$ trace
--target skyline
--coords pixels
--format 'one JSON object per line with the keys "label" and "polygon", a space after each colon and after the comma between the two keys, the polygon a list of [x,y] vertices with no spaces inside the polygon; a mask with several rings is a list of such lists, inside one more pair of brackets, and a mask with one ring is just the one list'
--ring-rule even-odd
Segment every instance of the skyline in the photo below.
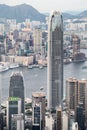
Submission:
{"label": "skyline", "polygon": [[[23,0],[16,0],[18,1],[12,0],[6,0],[8,1],[3,0],[1,2],[0,0],[0,4],[4,4],[12,6],[16,5],[25,4],[23,3],[28,4],[32,6],[40,12],[44,12],[43,13],[47,12],[51,12],[53,10],[58,10],[62,12],[67,11],[79,11],[86,10],[87,8],[86,4],[87,6],[87,1],[79,0],[75,1],[75,0],[68,1],[70,0],[66,0],[66,3],[64,0],[60,1],[56,1],[54,5],[54,1],[53,0],[49,1],[51,0],[45,1],[47,0],[42,1],[38,0],[26,0],[26,2]],[[48,4],[46,3],[50,3],[50,7]],[[74,5],[74,7],[71,6]]]}

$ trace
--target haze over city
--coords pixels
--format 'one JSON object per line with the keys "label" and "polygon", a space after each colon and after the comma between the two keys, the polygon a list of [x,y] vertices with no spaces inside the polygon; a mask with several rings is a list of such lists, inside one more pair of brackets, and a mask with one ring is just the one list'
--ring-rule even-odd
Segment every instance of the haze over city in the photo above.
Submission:
{"label": "haze over city", "polygon": [[27,1],[23,0],[15,0],[17,1],[13,0],[9,0],[5,1],[7,0],[2,0],[1,2],[0,0],[0,4],[6,4],[12,6],[26,3],[27,4],[28,4],[36,8],[38,11],[43,12],[50,12],[52,10],[56,10],[65,11],[69,10],[70,11],[81,11],[86,9],[87,7],[87,1],[85,0],[63,0],[59,1],[59,0],[58,1],[56,0],[54,4],[54,0],[47,0],[49,1],[43,0],[45,1],[39,0],[25,0]]}

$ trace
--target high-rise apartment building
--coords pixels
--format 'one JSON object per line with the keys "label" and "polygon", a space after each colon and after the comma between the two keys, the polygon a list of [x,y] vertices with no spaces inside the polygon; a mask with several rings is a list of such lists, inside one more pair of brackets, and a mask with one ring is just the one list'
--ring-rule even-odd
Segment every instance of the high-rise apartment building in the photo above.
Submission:
{"label": "high-rise apartment building", "polygon": [[39,28],[35,28],[33,31],[34,45],[34,52],[37,53],[41,53],[42,43],[42,30]]}
{"label": "high-rise apartment building", "polygon": [[[68,110],[72,111],[72,110],[76,113],[74,114],[78,114],[77,108],[78,104],[83,104],[83,117],[81,118],[84,118],[85,122],[84,120],[85,126],[86,129],[87,127],[87,80],[78,80],[74,78],[69,78],[68,80],[67,78],[66,85],[66,97],[68,108]],[[79,124],[79,122],[82,120],[77,120]],[[77,115],[74,116],[77,118]],[[81,112],[79,115],[80,117]],[[79,109],[80,111],[80,108]]]}
{"label": "high-rise apartment building", "polygon": [[78,83],[78,103],[81,102],[83,103],[83,107],[85,115],[85,126],[87,129],[87,80],[79,80]]}
{"label": "high-rise apartment building", "polygon": [[75,110],[77,105],[78,99],[78,80],[74,78],[70,78],[66,80],[66,98],[69,111],[70,110],[76,111]]}
{"label": "high-rise apartment building", "polygon": [[81,103],[79,102],[83,103],[83,108],[85,108],[85,104],[86,92],[87,84],[87,80],[78,80],[78,103]]}
{"label": "high-rise apartment building", "polygon": [[80,52],[80,40],[79,36],[75,35],[72,35],[72,41],[73,51],[73,55],[74,55]]}
{"label": "high-rise apartment building", "polygon": [[36,92],[32,93],[32,110],[33,108],[32,117],[32,124],[34,128],[38,126],[38,129],[43,130],[45,130],[45,98],[46,96],[44,92]]}
{"label": "high-rise apartment building", "polygon": [[56,111],[56,130],[62,130],[62,108],[60,107],[58,107]]}
{"label": "high-rise apartment building", "polygon": [[10,80],[9,94],[9,97],[17,97],[21,98],[21,103],[22,101],[21,105],[21,109],[23,114],[24,112],[24,85],[22,73],[18,72],[16,72],[12,74]]}
{"label": "high-rise apartment building", "polygon": [[12,115],[15,114],[21,114],[21,99],[17,97],[9,97],[7,103],[7,130],[13,130],[11,129],[12,121]]}
{"label": "high-rise apartment building", "polygon": [[49,20],[49,24],[48,29],[49,27],[48,34],[48,81],[47,79],[48,83],[48,109],[54,108],[55,109],[60,103],[61,105],[61,101],[63,97],[63,23],[62,14],[61,16],[60,12],[54,11],[50,16]]}
{"label": "high-rise apartment building", "polygon": [[72,39],[71,39],[73,51],[73,61],[75,62],[80,61],[84,61],[85,59],[85,54],[81,52],[80,51],[80,40],[79,36],[75,35],[72,35]]}

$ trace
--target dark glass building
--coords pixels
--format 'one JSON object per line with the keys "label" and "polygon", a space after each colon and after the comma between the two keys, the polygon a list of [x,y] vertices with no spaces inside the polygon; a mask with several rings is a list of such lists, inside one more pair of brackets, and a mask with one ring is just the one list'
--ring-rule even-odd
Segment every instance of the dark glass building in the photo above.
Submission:
{"label": "dark glass building", "polygon": [[21,114],[21,99],[17,97],[10,97],[8,98],[7,109],[7,130],[13,130],[11,129],[12,121],[12,115],[15,114]]}
{"label": "dark glass building", "polygon": [[85,120],[84,111],[83,104],[79,104],[76,108],[76,122],[78,122],[78,128],[81,130],[85,130]]}
{"label": "dark glass building", "polygon": [[12,74],[10,80],[9,94],[9,97],[17,97],[21,98],[21,103],[22,101],[21,105],[21,109],[22,111],[20,112],[24,113],[24,85],[22,73],[16,72]]}
{"label": "dark glass building", "polygon": [[0,112],[0,130],[4,130],[4,117],[3,113]]}
{"label": "dark glass building", "polygon": [[63,23],[62,14],[61,16],[60,12],[54,11],[50,16],[49,20],[48,33],[48,78],[47,83],[48,81],[48,108],[51,109],[49,108],[53,108],[55,109],[60,103],[61,105],[61,101],[63,97]]}

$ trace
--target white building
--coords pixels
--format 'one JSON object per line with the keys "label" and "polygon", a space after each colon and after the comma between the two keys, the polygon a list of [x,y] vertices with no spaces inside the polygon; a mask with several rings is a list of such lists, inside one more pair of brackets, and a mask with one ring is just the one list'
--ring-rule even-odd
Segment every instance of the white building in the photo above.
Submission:
{"label": "white building", "polygon": [[68,130],[68,114],[65,113],[67,112],[63,112],[62,115],[62,130]]}
{"label": "white building", "polygon": [[14,114],[13,113],[12,118],[11,122],[12,121],[11,126],[12,130],[14,128],[17,130],[24,130],[24,115],[22,114]]}
{"label": "white building", "polygon": [[53,130],[54,122],[53,118],[51,114],[46,114],[45,118],[46,124],[45,130]]}

